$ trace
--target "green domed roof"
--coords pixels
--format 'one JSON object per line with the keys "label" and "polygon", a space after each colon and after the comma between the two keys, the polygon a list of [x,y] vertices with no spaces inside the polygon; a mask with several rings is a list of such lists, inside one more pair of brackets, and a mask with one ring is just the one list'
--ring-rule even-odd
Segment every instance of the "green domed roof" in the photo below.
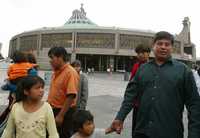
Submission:
{"label": "green domed roof", "polygon": [[94,23],[86,17],[86,13],[84,9],[83,8],[83,4],[81,4],[81,6],[80,10],[77,9],[72,12],[72,15],[69,19],[64,25],[64,27],[95,27],[98,25]]}

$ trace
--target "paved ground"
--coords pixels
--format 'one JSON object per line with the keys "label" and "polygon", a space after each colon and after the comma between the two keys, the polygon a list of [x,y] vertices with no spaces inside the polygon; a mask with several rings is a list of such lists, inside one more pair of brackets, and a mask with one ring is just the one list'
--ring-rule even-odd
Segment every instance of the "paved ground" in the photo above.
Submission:
{"label": "paved ground", "polygon": [[[122,97],[127,84],[128,83],[123,80],[123,74],[116,74],[110,75],[102,73],[94,73],[96,74],[92,74],[88,75],[89,81],[89,97],[88,106],[87,108],[94,114],[95,118],[96,127],[99,128],[105,128],[109,126],[113,119],[121,103]],[[117,138],[130,138],[131,136],[131,115],[130,113],[126,120],[124,130],[121,136],[118,136],[114,134],[113,134],[108,137]],[[6,96],[7,98],[7,93],[5,92],[0,92],[0,111],[2,111],[2,109],[7,103]],[[0,84],[6,76],[6,72],[2,70],[0,70]],[[186,115],[186,111],[184,114],[184,121],[185,127],[187,123]],[[48,84],[45,88],[46,93],[45,94],[44,98],[45,100],[47,95],[48,89]],[[40,76],[44,78],[44,72],[40,72]]]}

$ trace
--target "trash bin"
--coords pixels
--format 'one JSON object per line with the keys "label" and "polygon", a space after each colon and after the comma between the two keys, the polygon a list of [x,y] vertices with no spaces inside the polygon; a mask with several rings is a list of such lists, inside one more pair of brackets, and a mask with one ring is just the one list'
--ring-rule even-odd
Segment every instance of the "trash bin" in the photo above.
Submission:
{"label": "trash bin", "polygon": [[129,72],[125,72],[124,75],[124,81],[129,81]]}
{"label": "trash bin", "polygon": [[46,85],[50,85],[52,73],[51,71],[45,71],[44,76],[44,80]]}

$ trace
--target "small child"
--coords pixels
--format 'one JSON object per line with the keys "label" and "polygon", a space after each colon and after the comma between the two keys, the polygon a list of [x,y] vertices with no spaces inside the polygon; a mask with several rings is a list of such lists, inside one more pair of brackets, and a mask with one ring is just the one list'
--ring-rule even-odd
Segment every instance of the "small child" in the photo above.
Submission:
{"label": "small child", "polygon": [[20,51],[15,51],[15,52],[12,57],[14,64],[11,64],[8,69],[7,73],[8,75],[8,79],[11,83],[16,84],[18,83],[19,79],[21,79],[23,77],[27,76],[29,72],[29,70],[37,66],[37,64],[32,63],[28,61],[28,56],[24,53]]}
{"label": "small child", "polygon": [[94,125],[93,115],[89,112],[91,111],[85,110],[76,110],[78,111],[74,113],[73,119],[74,125],[73,123],[74,127],[74,132],[75,132],[73,136],[70,138],[104,138],[108,137],[106,135],[106,131],[103,129],[95,129],[95,123]]}
{"label": "small child", "polygon": [[8,120],[7,125],[2,136],[2,138],[12,138],[13,136],[17,138],[46,138],[46,132],[48,131],[49,138],[59,138],[57,131],[53,113],[51,106],[46,102],[43,102],[42,99],[44,92],[44,81],[38,76],[25,76],[20,82],[17,87],[17,92],[19,92],[19,97],[16,102],[13,106],[10,114]]}
{"label": "small child", "polygon": [[10,90],[11,92],[15,92],[17,83],[24,77],[28,75],[37,75],[37,71],[36,70],[37,66],[38,65],[31,61],[30,58],[33,59],[33,55],[31,58],[30,55],[31,54],[26,54],[20,51],[15,51],[12,57],[12,59],[14,63],[9,66],[7,73],[8,77],[7,82],[7,84],[3,86],[2,87],[3,90]]}

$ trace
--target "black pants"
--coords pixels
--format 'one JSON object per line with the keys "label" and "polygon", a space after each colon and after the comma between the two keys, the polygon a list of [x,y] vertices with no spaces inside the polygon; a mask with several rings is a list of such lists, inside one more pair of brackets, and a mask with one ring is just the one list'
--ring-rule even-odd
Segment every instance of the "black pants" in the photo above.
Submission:
{"label": "black pants", "polygon": [[149,137],[143,134],[136,133],[133,137],[132,135],[132,138],[149,138]]}
{"label": "black pants", "polygon": [[[57,128],[59,135],[60,138],[70,138],[73,134],[74,133],[73,128],[73,123],[72,116],[73,114],[76,110],[76,108],[68,108],[70,109],[66,112],[63,123],[61,126],[57,127]],[[55,118],[56,116],[60,111],[62,109],[57,108],[53,108],[53,111]]]}
{"label": "black pants", "polygon": [[150,138],[144,134],[139,133],[135,133],[136,122],[136,118],[138,113],[138,107],[135,107],[133,111],[132,118],[132,138]]}

